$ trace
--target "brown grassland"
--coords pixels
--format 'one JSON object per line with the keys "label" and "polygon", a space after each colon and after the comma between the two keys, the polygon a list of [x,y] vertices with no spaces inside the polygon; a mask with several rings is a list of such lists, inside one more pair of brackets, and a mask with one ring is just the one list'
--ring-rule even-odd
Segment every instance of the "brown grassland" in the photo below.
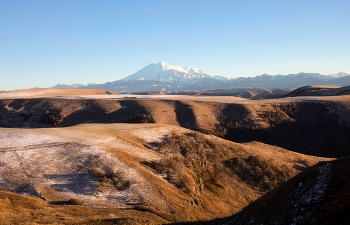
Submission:
{"label": "brown grassland", "polygon": [[231,216],[261,197],[273,193],[301,174],[321,161],[328,161],[347,154],[350,146],[350,100],[348,96],[313,97],[302,97],[261,100],[250,100],[232,97],[200,96],[168,96],[152,97],[132,96],[127,98],[99,90],[67,90],[34,90],[28,98],[19,98],[24,92],[0,94],[0,190],[0,223],[9,224],[159,224],[175,222],[211,220]]}

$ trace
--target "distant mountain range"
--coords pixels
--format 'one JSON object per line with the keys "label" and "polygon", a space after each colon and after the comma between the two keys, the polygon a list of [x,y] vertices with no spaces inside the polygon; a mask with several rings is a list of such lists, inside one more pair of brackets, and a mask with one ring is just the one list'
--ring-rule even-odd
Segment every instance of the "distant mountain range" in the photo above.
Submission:
{"label": "distant mountain range", "polygon": [[207,74],[202,70],[190,67],[186,67],[172,66],[164,62],[153,63],[133,74],[122,79],[102,84],[87,84],[89,85],[76,84],[69,85],[63,84],[58,84],[53,88],[99,88],[121,93],[131,93],[152,91],[159,92],[197,91],[200,91],[213,89],[236,88],[295,88],[308,85],[334,85],[343,86],[350,85],[350,74],[340,73],[329,75],[324,75],[317,73],[303,73],[284,75],[269,75],[265,74],[254,77],[248,77],[228,78],[220,76],[211,76]]}

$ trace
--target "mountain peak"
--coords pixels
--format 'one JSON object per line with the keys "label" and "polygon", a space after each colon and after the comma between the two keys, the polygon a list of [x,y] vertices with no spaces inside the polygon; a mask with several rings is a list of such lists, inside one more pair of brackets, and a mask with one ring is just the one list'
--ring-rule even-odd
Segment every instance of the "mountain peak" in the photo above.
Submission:
{"label": "mountain peak", "polygon": [[170,65],[163,61],[162,62],[156,63],[152,63],[134,74],[127,77],[122,80],[128,81],[135,80],[147,80],[162,81],[166,80],[170,81],[178,79],[185,79],[202,78],[210,76],[206,74],[202,71],[202,70],[190,67],[186,67],[174,66]]}
{"label": "mountain peak", "polygon": [[166,68],[170,66],[170,65],[163,61],[159,63],[162,67],[162,68]]}
{"label": "mountain peak", "polygon": [[196,73],[201,74],[205,74],[202,70],[191,67],[186,67],[174,66],[170,65],[163,61],[158,63],[155,65],[160,65],[163,71],[164,70],[172,70],[177,71],[183,73],[190,74],[194,74]]}

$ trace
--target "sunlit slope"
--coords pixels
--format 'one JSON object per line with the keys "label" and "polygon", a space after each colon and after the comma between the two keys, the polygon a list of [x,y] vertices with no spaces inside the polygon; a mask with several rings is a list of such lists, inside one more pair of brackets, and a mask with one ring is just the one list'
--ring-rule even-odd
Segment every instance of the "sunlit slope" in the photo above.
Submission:
{"label": "sunlit slope", "polygon": [[[61,128],[27,129],[1,128],[0,167],[0,189],[33,195],[52,203],[76,199],[88,206],[133,209],[151,212],[169,221],[186,221],[224,217],[237,212],[249,203],[268,191],[293,177],[305,168],[325,159],[291,152],[277,147],[259,143],[238,144],[215,137],[188,130],[177,126],[160,124],[84,124],[76,126]],[[246,176],[250,172],[254,172],[254,176]]]}
{"label": "sunlit slope", "polygon": [[0,191],[0,205],[1,209],[0,214],[0,224],[64,224],[68,225],[77,224],[85,225],[116,224],[163,224],[168,222],[157,215],[151,213],[147,213],[136,210],[127,210],[112,208],[101,208],[78,205],[54,205],[36,197],[17,194],[12,192]]}
{"label": "sunlit slope", "polygon": [[23,89],[11,91],[0,93],[0,98],[28,98],[49,97],[53,97],[74,96],[78,96],[83,95],[81,96],[92,95],[116,95],[116,93],[107,90],[99,89],[93,89],[71,88],[33,88],[31,89]]}

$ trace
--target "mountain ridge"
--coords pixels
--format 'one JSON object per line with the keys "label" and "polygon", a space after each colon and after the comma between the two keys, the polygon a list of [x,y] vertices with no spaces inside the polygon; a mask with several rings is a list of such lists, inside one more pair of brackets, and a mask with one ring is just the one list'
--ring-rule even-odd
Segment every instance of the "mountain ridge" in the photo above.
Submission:
{"label": "mountain ridge", "polygon": [[200,91],[212,89],[239,87],[274,88],[295,88],[308,85],[350,85],[350,74],[340,72],[336,74],[326,75],[318,73],[307,73],[303,72],[295,74],[281,75],[272,75],[264,74],[253,77],[245,77],[229,78],[217,75],[213,76],[207,74],[202,70],[190,67],[173,66],[163,62],[152,63],[137,72],[122,79],[101,84],[90,84],[86,85],[78,84],[69,85],[63,84],[57,84],[53,88],[94,88],[105,89],[116,92],[123,93],[151,91],[173,92],[184,91]]}

